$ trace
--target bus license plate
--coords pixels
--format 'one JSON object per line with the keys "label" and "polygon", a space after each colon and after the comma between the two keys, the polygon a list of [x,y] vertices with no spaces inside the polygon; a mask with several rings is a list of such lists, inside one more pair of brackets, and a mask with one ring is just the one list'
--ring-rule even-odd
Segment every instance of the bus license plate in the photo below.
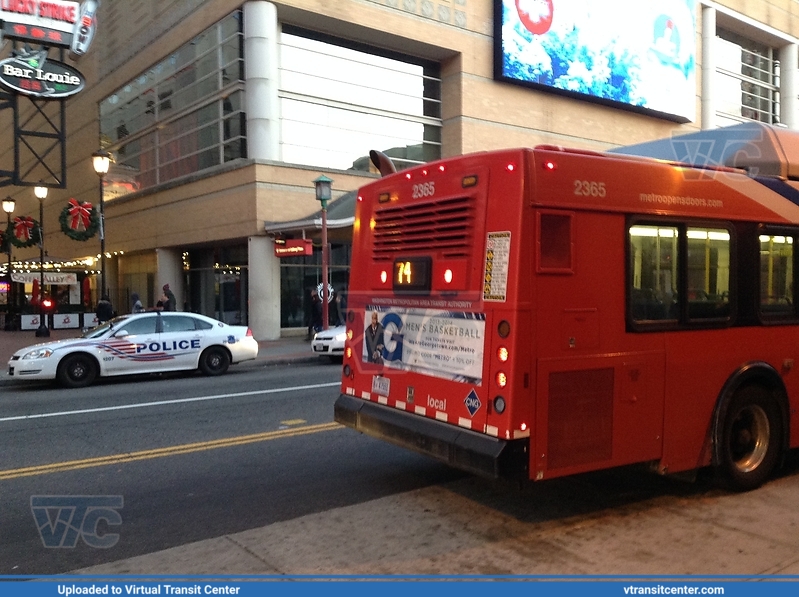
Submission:
{"label": "bus license plate", "polygon": [[373,393],[387,397],[389,396],[390,386],[390,379],[382,376],[374,376],[372,383],[372,391]]}

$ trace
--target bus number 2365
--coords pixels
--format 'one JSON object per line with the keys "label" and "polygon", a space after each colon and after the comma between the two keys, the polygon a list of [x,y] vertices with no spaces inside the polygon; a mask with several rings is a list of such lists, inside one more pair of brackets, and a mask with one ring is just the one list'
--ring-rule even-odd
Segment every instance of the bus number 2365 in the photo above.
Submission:
{"label": "bus number 2365", "polygon": [[417,198],[430,197],[435,194],[435,182],[427,182],[429,183],[418,184],[414,184],[412,190],[412,196],[415,200]]}
{"label": "bus number 2365", "polygon": [[574,180],[574,195],[589,197],[605,197],[606,193],[605,182],[600,182],[581,180]]}

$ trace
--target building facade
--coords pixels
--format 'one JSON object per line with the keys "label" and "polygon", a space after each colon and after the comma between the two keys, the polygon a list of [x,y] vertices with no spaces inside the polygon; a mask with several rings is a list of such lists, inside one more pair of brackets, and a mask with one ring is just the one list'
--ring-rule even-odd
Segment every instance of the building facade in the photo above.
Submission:
{"label": "building facade", "polygon": [[[107,284],[117,312],[129,312],[132,292],[152,307],[167,282],[178,297],[179,308],[249,325],[258,339],[272,339],[307,328],[311,290],[321,283],[320,206],[313,183],[321,174],[333,180],[330,225],[330,281],[337,292],[347,288],[353,191],[377,175],[367,157],[371,148],[385,152],[399,168],[458,154],[508,147],[547,144],[599,150],[750,120],[798,128],[799,4],[791,0],[706,2],[690,0],[632,3],[656,11],[648,55],[628,55],[628,66],[607,58],[603,49],[585,51],[561,70],[529,15],[549,13],[555,30],[563,15],[601,21],[626,10],[629,0],[618,0],[600,8],[585,0],[290,0],[286,2],[218,0],[107,0],[100,5],[97,31],[89,53],[72,63],[86,78],[86,88],[66,102],[67,179],[64,189],[50,189],[42,218],[46,250],[64,263],[87,263],[83,271],[96,301],[98,239],[77,242],[58,229],[59,215],[69,199],[97,204],[99,191],[90,155],[101,147],[113,155],[111,169],[101,182],[104,202]],[[603,97],[601,89],[625,67],[625,73],[663,68],[670,74]],[[277,257],[274,244],[301,238],[312,240],[313,254]],[[7,188],[17,202],[15,213],[37,214],[39,205],[30,188]],[[14,270],[34,270],[38,248],[13,249]]]}

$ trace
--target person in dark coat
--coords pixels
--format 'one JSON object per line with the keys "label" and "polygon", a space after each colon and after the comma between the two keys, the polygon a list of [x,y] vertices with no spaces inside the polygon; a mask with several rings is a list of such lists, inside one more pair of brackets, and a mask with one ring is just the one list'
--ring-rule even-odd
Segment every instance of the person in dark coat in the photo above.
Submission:
{"label": "person in dark coat", "polygon": [[164,297],[165,296],[167,300],[164,303],[164,311],[176,311],[176,298],[174,294],[170,289],[169,283],[168,283],[163,286]]}
{"label": "person in dark coat", "polygon": [[108,295],[107,294],[103,294],[96,308],[96,315],[99,323],[102,324],[113,318],[113,308]]}

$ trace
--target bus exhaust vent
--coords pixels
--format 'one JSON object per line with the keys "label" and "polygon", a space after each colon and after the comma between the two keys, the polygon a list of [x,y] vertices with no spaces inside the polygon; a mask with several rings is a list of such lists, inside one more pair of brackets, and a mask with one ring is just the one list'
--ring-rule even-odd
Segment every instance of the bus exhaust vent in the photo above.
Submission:
{"label": "bus exhaust vent", "polygon": [[442,251],[448,257],[467,256],[471,254],[471,239],[474,222],[474,203],[465,197],[461,197],[408,205],[386,207],[375,212],[374,242],[373,249],[375,260],[391,259],[396,254],[420,249]]}

